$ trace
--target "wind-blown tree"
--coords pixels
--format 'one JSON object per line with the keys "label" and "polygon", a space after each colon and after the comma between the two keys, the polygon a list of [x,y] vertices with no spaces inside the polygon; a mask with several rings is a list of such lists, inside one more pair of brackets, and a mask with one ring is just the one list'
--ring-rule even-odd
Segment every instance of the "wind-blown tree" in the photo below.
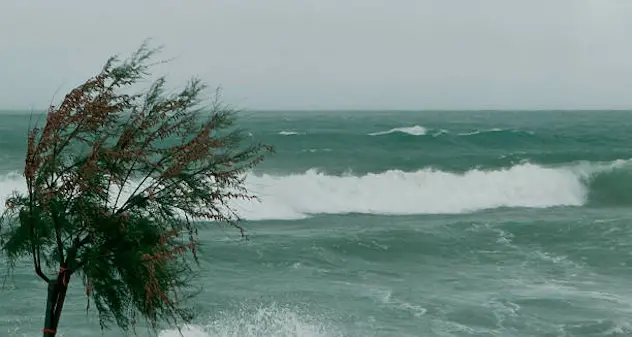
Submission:
{"label": "wind-blown tree", "polygon": [[10,267],[26,256],[32,261],[35,273],[48,285],[43,336],[55,336],[70,282],[75,279],[81,280],[86,294],[97,310],[102,329],[116,324],[126,333],[132,331],[138,317],[146,318],[152,331],[156,332],[161,321],[173,326],[190,321],[193,316],[185,301],[192,292],[192,277],[197,260],[198,228],[202,223],[215,223],[232,225],[244,234],[238,216],[229,203],[234,199],[253,199],[244,186],[245,173],[261,161],[270,147],[260,144],[245,144],[243,134],[234,126],[235,112],[215,99],[205,101],[202,96],[206,86],[194,78],[179,92],[167,93],[164,77],[157,80],[146,90],[133,94],[134,86],[149,75],[150,60],[157,50],[143,46],[123,62],[115,57],[108,60],[101,72],[70,92],[58,106],[51,106],[46,115],[46,125],[29,130],[24,174],[28,190],[23,194],[15,192],[6,200],[6,209],[0,220],[0,248]]}

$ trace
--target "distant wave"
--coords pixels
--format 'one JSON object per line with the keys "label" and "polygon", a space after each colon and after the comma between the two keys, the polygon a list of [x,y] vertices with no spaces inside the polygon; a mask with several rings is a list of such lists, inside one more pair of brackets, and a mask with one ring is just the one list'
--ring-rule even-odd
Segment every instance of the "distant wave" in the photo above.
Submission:
{"label": "distant wave", "polygon": [[308,152],[312,153],[321,152],[332,152],[333,150],[329,148],[321,148],[323,149],[317,148],[313,148],[309,149],[304,149],[299,152]]}
{"label": "distant wave", "polygon": [[525,131],[519,130],[509,129],[491,128],[493,129],[482,130],[478,130],[471,132],[463,133],[459,133],[456,135],[461,136],[469,136],[482,134],[493,133],[501,132],[520,133],[524,133],[532,135],[535,133],[531,131]]}
{"label": "distant wave", "polygon": [[280,135],[284,135],[288,136],[293,135],[302,135],[306,133],[291,131],[281,131],[277,133]]}
{"label": "distant wave", "polygon": [[417,125],[410,127],[404,127],[394,128],[386,131],[382,131],[371,133],[369,133],[370,136],[374,136],[385,135],[393,133],[403,133],[415,136],[418,136],[425,135],[427,131],[427,129],[421,126]]}
{"label": "distant wave", "polygon": [[433,134],[433,137],[438,137],[444,135],[446,135],[450,133],[449,130],[443,129],[441,129],[437,131]]}
{"label": "distant wave", "polygon": [[[632,161],[619,160],[606,163],[579,163],[556,167],[546,167],[535,164],[526,163],[503,169],[489,170],[474,169],[463,173],[456,173],[427,169],[408,172],[393,170],[356,176],[352,175],[329,175],[313,169],[300,174],[282,175],[249,175],[246,181],[247,189],[260,197],[261,201],[235,201],[234,206],[242,217],[249,220],[278,219],[298,219],[308,217],[313,214],[338,214],[353,213],[401,215],[408,214],[456,214],[503,207],[519,207],[542,208],[560,206],[567,206],[632,204]],[[0,195],[4,196],[12,190],[25,190],[22,178],[17,175],[8,175],[0,178]],[[0,208],[4,207],[4,201],[0,200]]]}

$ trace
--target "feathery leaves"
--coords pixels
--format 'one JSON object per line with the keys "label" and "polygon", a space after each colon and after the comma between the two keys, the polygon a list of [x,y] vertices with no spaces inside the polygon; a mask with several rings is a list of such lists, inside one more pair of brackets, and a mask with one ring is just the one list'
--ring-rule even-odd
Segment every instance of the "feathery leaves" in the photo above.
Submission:
{"label": "feathery leaves", "polygon": [[[135,325],[137,314],[148,320],[154,329],[161,320],[174,325],[192,318],[191,312],[183,308],[194,272],[190,257],[196,258],[198,221],[229,223],[243,232],[236,214],[230,207],[231,199],[254,199],[244,188],[244,176],[272,148],[261,144],[244,144],[241,133],[234,130],[235,112],[215,99],[208,105],[203,105],[204,83],[194,78],[178,93],[166,93],[164,78],[159,78],[144,92],[130,94],[135,85],[149,74],[149,61],[157,51],[144,45],[126,61],[110,58],[100,73],[71,91],[58,106],[50,106],[43,128],[34,127],[29,134],[24,173],[28,189],[25,195],[14,194],[8,199],[6,211],[0,219],[0,249],[11,264],[25,256],[32,256],[35,272],[45,281],[57,286],[61,292],[51,314],[57,317],[56,328],[68,282],[73,275],[81,276],[88,297],[97,309],[103,328],[115,323],[127,332]],[[42,271],[42,260],[44,265],[61,270],[57,275],[48,275]]]}

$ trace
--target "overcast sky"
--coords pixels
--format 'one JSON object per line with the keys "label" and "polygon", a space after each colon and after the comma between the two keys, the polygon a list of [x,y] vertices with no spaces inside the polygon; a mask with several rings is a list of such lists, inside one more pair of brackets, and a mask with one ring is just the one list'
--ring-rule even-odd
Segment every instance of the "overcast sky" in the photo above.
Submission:
{"label": "overcast sky", "polygon": [[114,0],[97,2],[72,0],[56,1],[45,0],[11,1],[0,1],[0,108],[45,108],[58,89],[57,97],[99,70],[106,58],[115,53],[127,55],[149,36],[166,47],[161,57],[177,59],[155,71],[169,76],[172,86],[180,85],[190,76],[197,75],[212,86],[222,85],[226,102],[247,109],[375,109],[632,108],[632,1],[628,0],[345,0],[280,0],[130,1]]}

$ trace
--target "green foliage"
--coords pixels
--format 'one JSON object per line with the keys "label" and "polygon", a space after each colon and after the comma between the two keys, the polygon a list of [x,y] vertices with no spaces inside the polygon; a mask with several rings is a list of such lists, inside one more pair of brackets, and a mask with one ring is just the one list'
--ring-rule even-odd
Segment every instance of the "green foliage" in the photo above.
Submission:
{"label": "green foliage", "polygon": [[[242,135],[234,126],[234,111],[220,103],[217,96],[205,105],[202,98],[205,87],[201,81],[193,79],[179,92],[167,94],[165,78],[159,78],[145,92],[131,93],[137,83],[149,74],[149,61],[156,51],[144,45],[125,62],[114,58],[108,60],[101,72],[70,92],[59,105],[50,107],[43,128],[33,128],[29,135],[24,174],[28,189],[25,195],[14,194],[7,200],[7,210],[0,220],[0,248],[11,265],[24,256],[32,256],[35,272],[44,280],[65,289],[71,276],[78,275],[83,279],[87,294],[97,308],[103,328],[114,322],[126,332],[134,326],[138,314],[148,320],[155,329],[161,320],[173,324],[190,320],[193,315],[182,307],[194,273],[190,260],[196,261],[197,227],[202,220],[230,224],[243,232],[236,214],[229,206],[229,201],[236,198],[251,199],[243,184],[246,172],[262,160],[269,147],[261,144],[245,144]],[[42,261],[47,267],[60,269],[55,277],[42,272]],[[63,304],[64,290],[57,305],[52,314],[59,317]]]}

